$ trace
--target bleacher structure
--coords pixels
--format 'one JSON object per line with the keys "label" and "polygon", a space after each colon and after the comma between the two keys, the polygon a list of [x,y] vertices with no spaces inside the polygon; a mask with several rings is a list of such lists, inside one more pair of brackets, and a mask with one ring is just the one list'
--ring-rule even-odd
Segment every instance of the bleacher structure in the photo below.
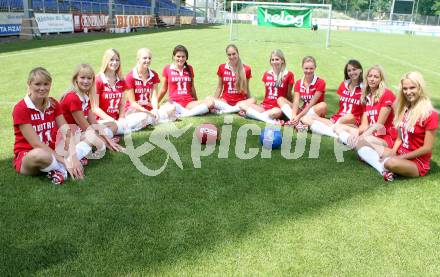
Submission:
{"label": "bleacher structure", "polygon": [[[72,13],[76,12],[91,13],[96,13],[107,14],[109,11],[109,4],[108,0],[80,0],[32,0],[32,8],[34,12],[51,13]],[[114,0],[113,9],[114,13],[119,14],[151,14],[151,0]],[[163,15],[175,15],[179,12],[180,15],[191,16],[195,13],[189,8],[182,6],[180,8],[170,0],[156,0],[154,14]],[[0,0],[0,12],[23,12],[23,0]]]}

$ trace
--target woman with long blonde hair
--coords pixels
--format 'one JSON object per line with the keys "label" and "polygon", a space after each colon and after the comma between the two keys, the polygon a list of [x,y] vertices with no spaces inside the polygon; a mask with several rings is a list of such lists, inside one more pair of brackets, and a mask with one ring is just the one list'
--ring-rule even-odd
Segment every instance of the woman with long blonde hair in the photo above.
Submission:
{"label": "woman with long blonde hair", "polygon": [[374,65],[368,69],[365,76],[366,82],[361,98],[361,102],[364,108],[364,112],[362,116],[359,128],[354,128],[343,125],[335,126],[335,130],[338,134],[338,137],[340,141],[356,149],[360,158],[369,164],[387,179],[392,179],[392,175],[385,169],[383,164],[380,160],[379,154],[377,153],[379,148],[392,147],[396,138],[397,134],[396,130],[393,125],[393,120],[394,116],[393,105],[396,98],[392,91],[386,87],[385,76],[383,68],[379,65]]}
{"label": "woman with long blonde hair", "polygon": [[107,49],[103,55],[101,68],[95,79],[95,89],[96,95],[94,103],[92,103],[94,112],[97,117],[97,120],[112,121],[118,120],[123,114],[123,99],[125,87],[125,83],[122,75],[120,53],[115,49]]}
{"label": "woman with long blonde hair", "polygon": [[287,70],[286,60],[282,51],[278,49],[272,51],[269,57],[269,62],[271,69],[265,72],[262,78],[265,88],[265,95],[263,101],[260,105],[252,104],[242,104],[241,108],[246,112],[246,116],[252,118],[275,125],[282,125],[285,121],[279,120],[283,114],[280,105],[286,101],[292,101],[292,89],[294,82],[294,74],[290,71]]}
{"label": "woman with long blonde hair", "polygon": [[426,86],[423,76],[418,72],[410,72],[403,75],[400,82],[400,91],[398,97],[394,122],[399,131],[399,136],[395,142],[393,148],[385,150],[382,155],[385,168],[390,172],[403,176],[414,177],[426,175],[430,168],[430,162],[436,134],[436,130],[438,127],[438,114],[433,107],[429,98],[426,92]]}
{"label": "woman with long blonde hair", "polygon": [[[93,68],[87,64],[81,64],[76,67],[72,77],[72,86],[62,97],[60,101],[62,112],[68,124],[76,124],[81,130],[83,132],[90,130],[94,131],[103,141],[100,146],[97,153],[104,153],[106,145],[109,149],[120,152],[124,149],[114,141],[112,139],[117,130],[116,124],[98,124],[95,116],[91,109],[90,103],[94,103],[95,89],[95,74]],[[87,160],[82,163],[87,163]]]}
{"label": "woman with long blonde hair", "polygon": [[237,46],[233,44],[229,44],[225,50],[228,59],[226,63],[219,65],[217,72],[218,82],[214,97],[210,96],[206,98],[209,104],[209,108],[216,113],[222,114],[223,113],[235,113],[240,111],[240,105],[246,105],[255,104],[256,100],[250,96],[249,81],[252,75],[250,66],[243,64]]}

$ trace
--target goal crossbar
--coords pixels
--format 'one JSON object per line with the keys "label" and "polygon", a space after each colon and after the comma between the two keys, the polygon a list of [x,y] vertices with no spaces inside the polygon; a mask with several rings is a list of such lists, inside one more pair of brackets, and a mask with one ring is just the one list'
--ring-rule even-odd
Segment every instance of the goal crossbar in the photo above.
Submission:
{"label": "goal crossbar", "polygon": [[295,7],[310,8],[326,8],[329,10],[328,15],[328,27],[326,37],[326,48],[330,48],[330,35],[332,11],[332,5],[330,4],[318,4],[296,3],[290,3],[268,2],[263,2],[241,1],[233,1],[231,2],[230,27],[230,40],[232,40],[234,13],[234,6],[238,4],[244,4],[246,5],[251,4],[255,6],[261,6],[265,7],[278,6]]}

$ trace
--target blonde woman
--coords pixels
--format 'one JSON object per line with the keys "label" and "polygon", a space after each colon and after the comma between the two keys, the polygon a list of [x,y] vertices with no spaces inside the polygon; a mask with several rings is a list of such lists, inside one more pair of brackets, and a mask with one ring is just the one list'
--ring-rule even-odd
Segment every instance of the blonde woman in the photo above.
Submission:
{"label": "blonde woman", "polygon": [[210,104],[210,109],[217,113],[235,113],[240,111],[240,104],[254,104],[256,103],[255,99],[251,97],[249,89],[249,81],[252,75],[250,66],[243,64],[238,50],[237,46],[233,44],[229,44],[226,48],[226,54],[228,59],[227,63],[219,65],[217,72],[218,80],[218,84],[213,98],[212,96],[207,98]]}
{"label": "blonde woman", "polygon": [[[280,105],[283,112],[289,120],[288,124],[294,126],[299,131],[307,130],[307,125],[304,125],[301,119],[306,115],[320,117],[324,117],[327,111],[327,107],[324,101],[326,88],[326,84],[324,80],[317,76],[315,73],[317,65],[314,57],[310,56],[305,56],[302,61],[303,78],[296,81],[294,88],[294,96],[293,103],[286,99],[280,99]],[[300,101],[304,104],[300,108]]]}
{"label": "blonde woman", "polygon": [[436,130],[438,127],[438,114],[433,107],[429,98],[426,92],[426,86],[423,76],[418,72],[409,72],[402,76],[400,83],[400,90],[397,101],[394,123],[399,131],[399,135],[392,148],[385,149],[382,156],[385,168],[390,172],[403,176],[414,177],[426,175],[430,168],[430,162],[436,134]]}
{"label": "blonde woman", "polygon": [[364,111],[359,128],[354,128],[343,125],[336,126],[335,130],[338,135],[340,141],[357,149],[359,157],[376,169],[381,174],[386,178],[391,178],[381,162],[379,160],[379,156],[376,150],[379,148],[392,147],[397,134],[396,130],[393,125],[393,120],[394,116],[393,105],[395,101],[395,96],[391,90],[387,89],[385,81],[385,76],[383,68],[379,65],[375,65],[368,69],[365,76],[366,82],[361,98],[361,102],[364,108]]}
{"label": "blonde woman", "polygon": [[121,67],[121,61],[119,52],[115,49],[107,49],[104,53],[100,71],[96,77],[95,83],[96,91],[95,89],[96,95],[92,104],[92,109],[99,123],[114,122],[117,126],[116,134],[120,135],[125,133],[124,122],[122,119],[125,117],[124,110],[124,101],[125,81],[124,83]]}
{"label": "blonde woman", "polygon": [[87,143],[81,142],[77,145],[75,151],[76,155],[62,156],[55,151],[56,136],[59,129],[69,130],[62,113],[59,103],[53,98],[49,96],[52,82],[52,78],[49,72],[40,66],[30,71],[27,83],[27,95],[15,105],[12,115],[13,119],[15,140],[14,145],[14,158],[13,163],[15,170],[19,173],[26,175],[35,175],[45,172],[54,184],[63,184],[67,176],[68,171],[73,179],[82,179],[85,175],[81,164],[79,160],[89,153],[91,148]]}
{"label": "blonde woman", "polygon": [[271,66],[271,69],[265,72],[262,78],[265,88],[265,96],[263,101],[260,105],[252,104],[247,105],[242,103],[241,108],[246,112],[246,116],[252,118],[268,123],[276,125],[281,125],[285,122],[281,121],[282,112],[280,108],[280,103],[292,100],[292,89],[294,82],[294,74],[290,71],[287,70],[285,56],[281,50],[277,49],[277,50],[272,51],[269,57],[269,62]]}
{"label": "blonde woman", "polygon": [[[102,138],[104,143],[100,143],[100,146],[97,152],[104,152],[106,146],[110,149],[118,152],[124,150],[121,146],[111,140],[116,132],[118,127],[114,124],[109,124],[99,125],[93,112],[91,112],[91,107],[90,102],[94,103],[95,87],[95,74],[91,66],[87,64],[81,64],[77,66],[72,77],[72,86],[62,97],[60,103],[63,114],[68,124],[75,124],[84,132],[90,128],[96,131],[98,135]],[[84,159],[84,164],[87,163]]]}
{"label": "blonde woman", "polygon": [[175,112],[173,107],[165,106],[159,108],[158,85],[160,82],[159,76],[157,72],[151,69],[152,55],[152,51],[146,48],[140,48],[137,53],[137,64],[127,75],[125,79],[127,100],[125,110],[127,113],[126,117],[127,123],[133,130],[138,130],[146,126],[146,125],[175,120]]}

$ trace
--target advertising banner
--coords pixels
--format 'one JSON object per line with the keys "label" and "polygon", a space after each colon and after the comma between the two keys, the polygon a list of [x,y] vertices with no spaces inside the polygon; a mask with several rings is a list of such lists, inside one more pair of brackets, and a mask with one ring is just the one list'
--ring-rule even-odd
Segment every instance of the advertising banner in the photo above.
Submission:
{"label": "advertising banner", "polygon": [[126,28],[128,27],[133,28],[140,27],[148,27],[152,25],[152,16],[148,15],[115,15],[115,24],[116,24],[115,28]]}
{"label": "advertising banner", "polygon": [[40,33],[48,33],[69,32],[73,32],[73,19],[72,14],[61,14],[41,13],[35,13],[35,19],[37,23]]}
{"label": "advertising banner", "polygon": [[287,27],[306,28],[311,28],[311,18],[312,10],[308,9],[292,10],[288,10],[277,8],[270,8],[258,7],[257,11],[258,23],[259,26]]}
{"label": "advertising banner", "polygon": [[22,19],[24,15],[23,13],[0,13],[0,36],[18,35],[21,31],[21,27]]}
{"label": "advertising banner", "polygon": [[73,14],[74,31],[77,32],[81,32],[85,30],[83,29],[92,30],[102,30],[106,28],[108,21],[108,15],[98,14]]}

